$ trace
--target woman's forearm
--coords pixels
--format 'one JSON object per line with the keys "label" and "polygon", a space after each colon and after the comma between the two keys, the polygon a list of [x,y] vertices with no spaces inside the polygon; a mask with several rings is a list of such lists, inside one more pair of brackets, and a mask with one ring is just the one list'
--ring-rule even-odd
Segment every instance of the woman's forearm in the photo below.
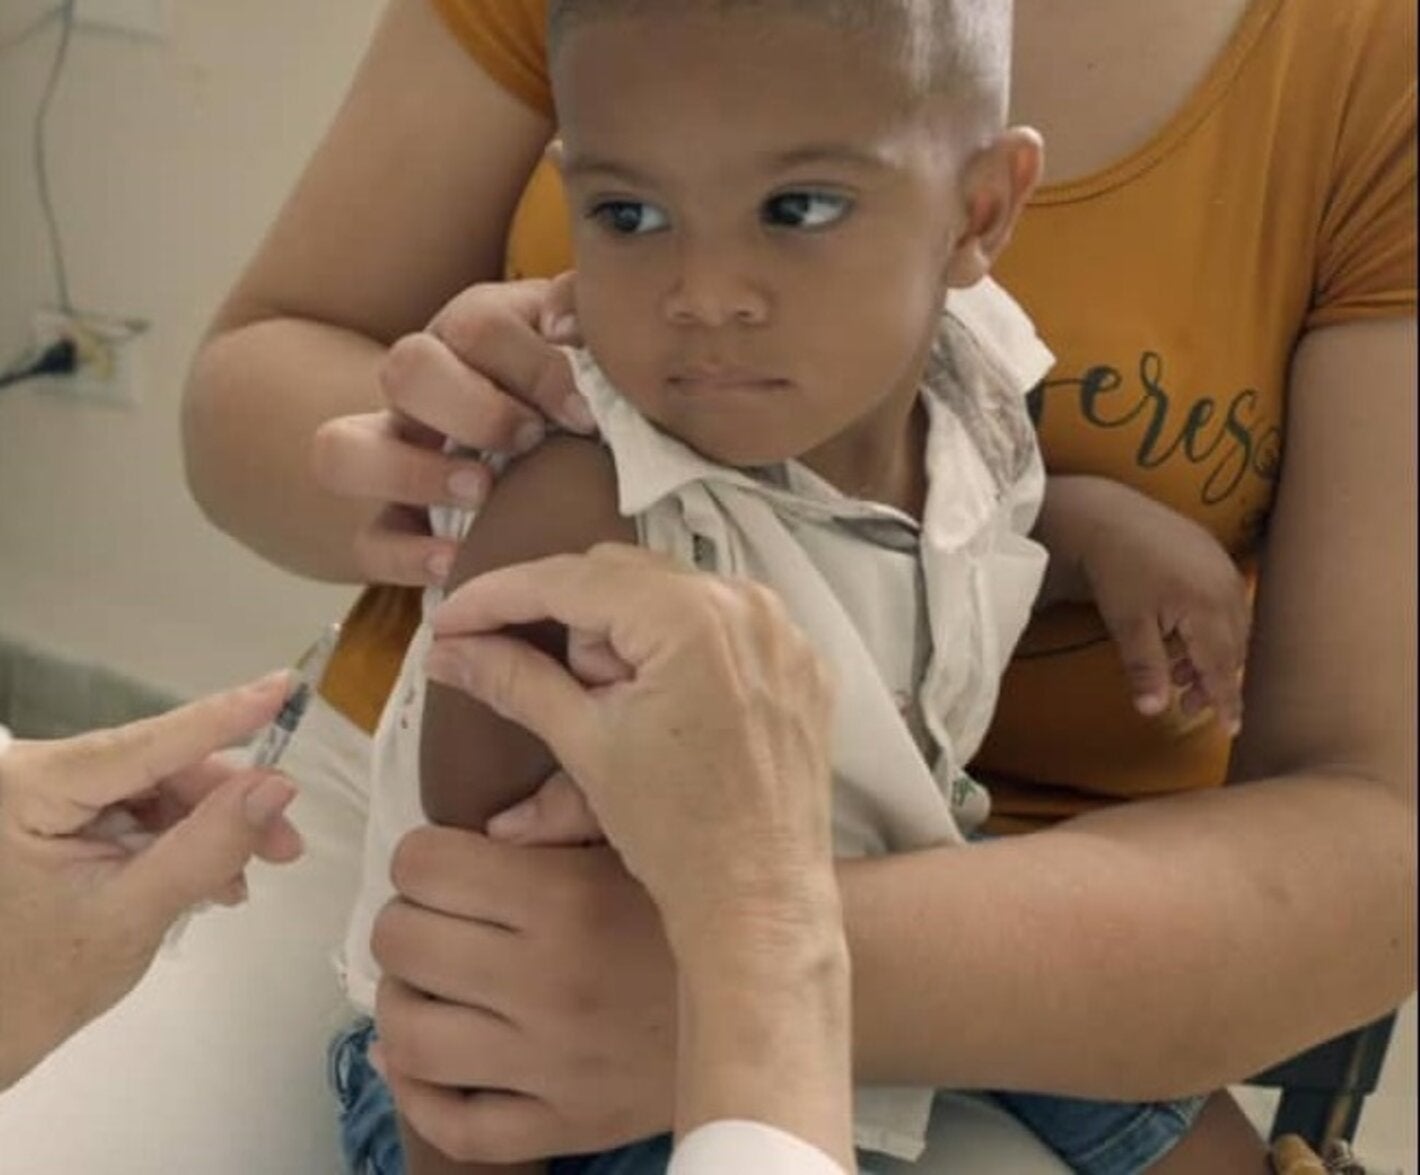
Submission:
{"label": "woman's forearm", "polygon": [[853,959],[857,1069],[860,1079],[966,1088],[1024,1089],[1128,1100],[1196,1094],[1238,1080],[1320,1039],[1376,1017],[1403,1000],[1415,986],[1415,894],[1414,811],[1399,790],[1355,777],[1315,775],[1262,782],[1101,812],[1041,834],[845,865],[840,872]]}
{"label": "woman's forearm", "polygon": [[729,1119],[755,1120],[788,1132],[833,1156],[845,1171],[854,1169],[852,1130],[850,992],[849,958],[835,894],[820,919],[800,921],[787,933],[780,925],[760,934],[750,920],[730,923],[718,933],[705,931],[672,937],[683,946],[677,953],[680,974],[676,1133],[680,1137],[707,1123]]}
{"label": "woman's forearm", "polygon": [[311,441],[318,426],[336,416],[373,411],[379,406],[378,367],[386,351],[382,345],[351,331],[295,318],[270,318],[216,332],[205,342],[194,363],[183,403],[183,440],[189,488],[211,522],[263,557],[294,572],[333,582],[357,582],[360,578],[354,555],[354,535],[379,506],[331,494],[316,483],[311,462]]}

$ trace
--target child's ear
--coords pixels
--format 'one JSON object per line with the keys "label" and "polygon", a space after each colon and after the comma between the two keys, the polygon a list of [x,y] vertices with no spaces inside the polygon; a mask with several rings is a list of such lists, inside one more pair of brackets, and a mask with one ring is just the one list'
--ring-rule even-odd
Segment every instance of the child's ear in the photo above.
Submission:
{"label": "child's ear", "polygon": [[1032,129],[1020,127],[1008,129],[968,160],[960,182],[967,221],[956,242],[947,269],[948,286],[965,289],[985,277],[1011,237],[1022,210],[1039,183],[1043,166],[1042,138]]}

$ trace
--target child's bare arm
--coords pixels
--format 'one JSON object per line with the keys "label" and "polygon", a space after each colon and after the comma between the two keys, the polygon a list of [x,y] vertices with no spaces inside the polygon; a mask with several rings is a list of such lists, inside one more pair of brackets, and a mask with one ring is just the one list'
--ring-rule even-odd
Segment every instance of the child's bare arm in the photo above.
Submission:
{"label": "child's bare arm", "polygon": [[[614,467],[608,453],[595,442],[570,436],[551,439],[505,473],[463,543],[449,584],[450,589],[488,570],[562,552],[580,552],[602,541],[635,541],[634,524],[618,515]],[[490,817],[533,792],[556,765],[542,741],[461,693],[430,683],[426,699],[421,745],[421,795],[425,812],[434,823],[481,831]],[[418,1138],[403,1120],[400,1125],[409,1175],[534,1175],[546,1166],[540,1163],[500,1166],[452,1161]],[[522,635],[561,657],[566,634],[544,626],[524,630]]]}
{"label": "child's bare arm", "polygon": [[1223,546],[1197,523],[1123,484],[1102,477],[1050,477],[1036,537],[1049,550],[1050,562],[1041,604],[1066,600],[1094,602],[1119,651],[1137,710],[1149,716],[1164,712],[1176,691],[1183,714],[1190,716],[1209,708],[1232,734],[1241,722],[1241,676],[1250,626],[1250,606],[1246,583]]}
{"label": "child's bare arm", "polygon": [[[634,525],[617,513],[615,475],[610,455],[596,443],[572,436],[552,439],[507,471],[472,527],[460,551],[449,585],[450,589],[486,571],[559,553],[580,552],[602,541],[635,541]],[[530,794],[556,766],[540,740],[462,693],[431,683],[428,689],[421,747],[421,791],[425,812],[434,823],[482,831],[489,818]],[[564,660],[566,634],[556,627],[543,625],[524,628],[520,635]]]}

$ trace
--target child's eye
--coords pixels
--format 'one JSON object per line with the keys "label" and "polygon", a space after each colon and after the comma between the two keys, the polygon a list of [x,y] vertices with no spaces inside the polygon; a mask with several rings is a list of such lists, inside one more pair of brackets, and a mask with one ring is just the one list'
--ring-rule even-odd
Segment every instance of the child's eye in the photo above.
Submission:
{"label": "child's eye", "polygon": [[851,211],[853,203],[849,197],[827,191],[791,191],[774,196],[765,202],[762,211],[763,220],[770,226],[806,229],[819,229],[837,223]]}
{"label": "child's eye", "polygon": [[611,232],[618,235],[641,235],[659,231],[668,227],[669,220],[665,212],[652,204],[641,201],[627,200],[606,200],[591,208],[589,216]]}

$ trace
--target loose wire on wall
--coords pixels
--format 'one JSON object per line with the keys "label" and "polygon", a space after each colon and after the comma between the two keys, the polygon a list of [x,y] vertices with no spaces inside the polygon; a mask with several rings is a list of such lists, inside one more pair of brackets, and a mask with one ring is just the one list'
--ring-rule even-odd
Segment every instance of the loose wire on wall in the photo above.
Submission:
{"label": "loose wire on wall", "polygon": [[79,361],[77,345],[71,339],[65,338],[56,341],[36,356],[27,356],[19,361],[15,367],[0,374],[0,389],[44,375],[64,375],[73,373],[77,368]]}
{"label": "loose wire on wall", "polygon": [[59,312],[69,321],[63,337],[33,348],[0,373],[0,388],[43,375],[63,375],[75,372],[88,354],[90,361],[97,355],[106,367],[111,367],[113,350],[146,331],[148,322],[81,310],[73,304],[62,230],[54,203],[49,167],[48,118],[68,60],[75,29],[77,0],[63,0],[0,45],[0,53],[27,41],[57,20],[60,24],[59,37],[32,127],[32,156],[38,196],[44,220]]}
{"label": "loose wire on wall", "polygon": [[20,31],[4,40],[0,40],[0,55],[13,48],[25,42],[46,28],[53,21],[62,14],[67,5],[60,3],[42,13],[32,21],[29,25],[22,27]]}
{"label": "loose wire on wall", "polygon": [[40,104],[35,119],[33,134],[33,155],[39,197],[47,229],[59,308],[68,315],[74,314],[68,282],[67,264],[64,254],[62,236],[53,203],[49,178],[47,144],[47,122],[50,108],[66,63],[74,29],[74,10],[77,0],[64,0],[57,11],[61,22],[60,37]]}

